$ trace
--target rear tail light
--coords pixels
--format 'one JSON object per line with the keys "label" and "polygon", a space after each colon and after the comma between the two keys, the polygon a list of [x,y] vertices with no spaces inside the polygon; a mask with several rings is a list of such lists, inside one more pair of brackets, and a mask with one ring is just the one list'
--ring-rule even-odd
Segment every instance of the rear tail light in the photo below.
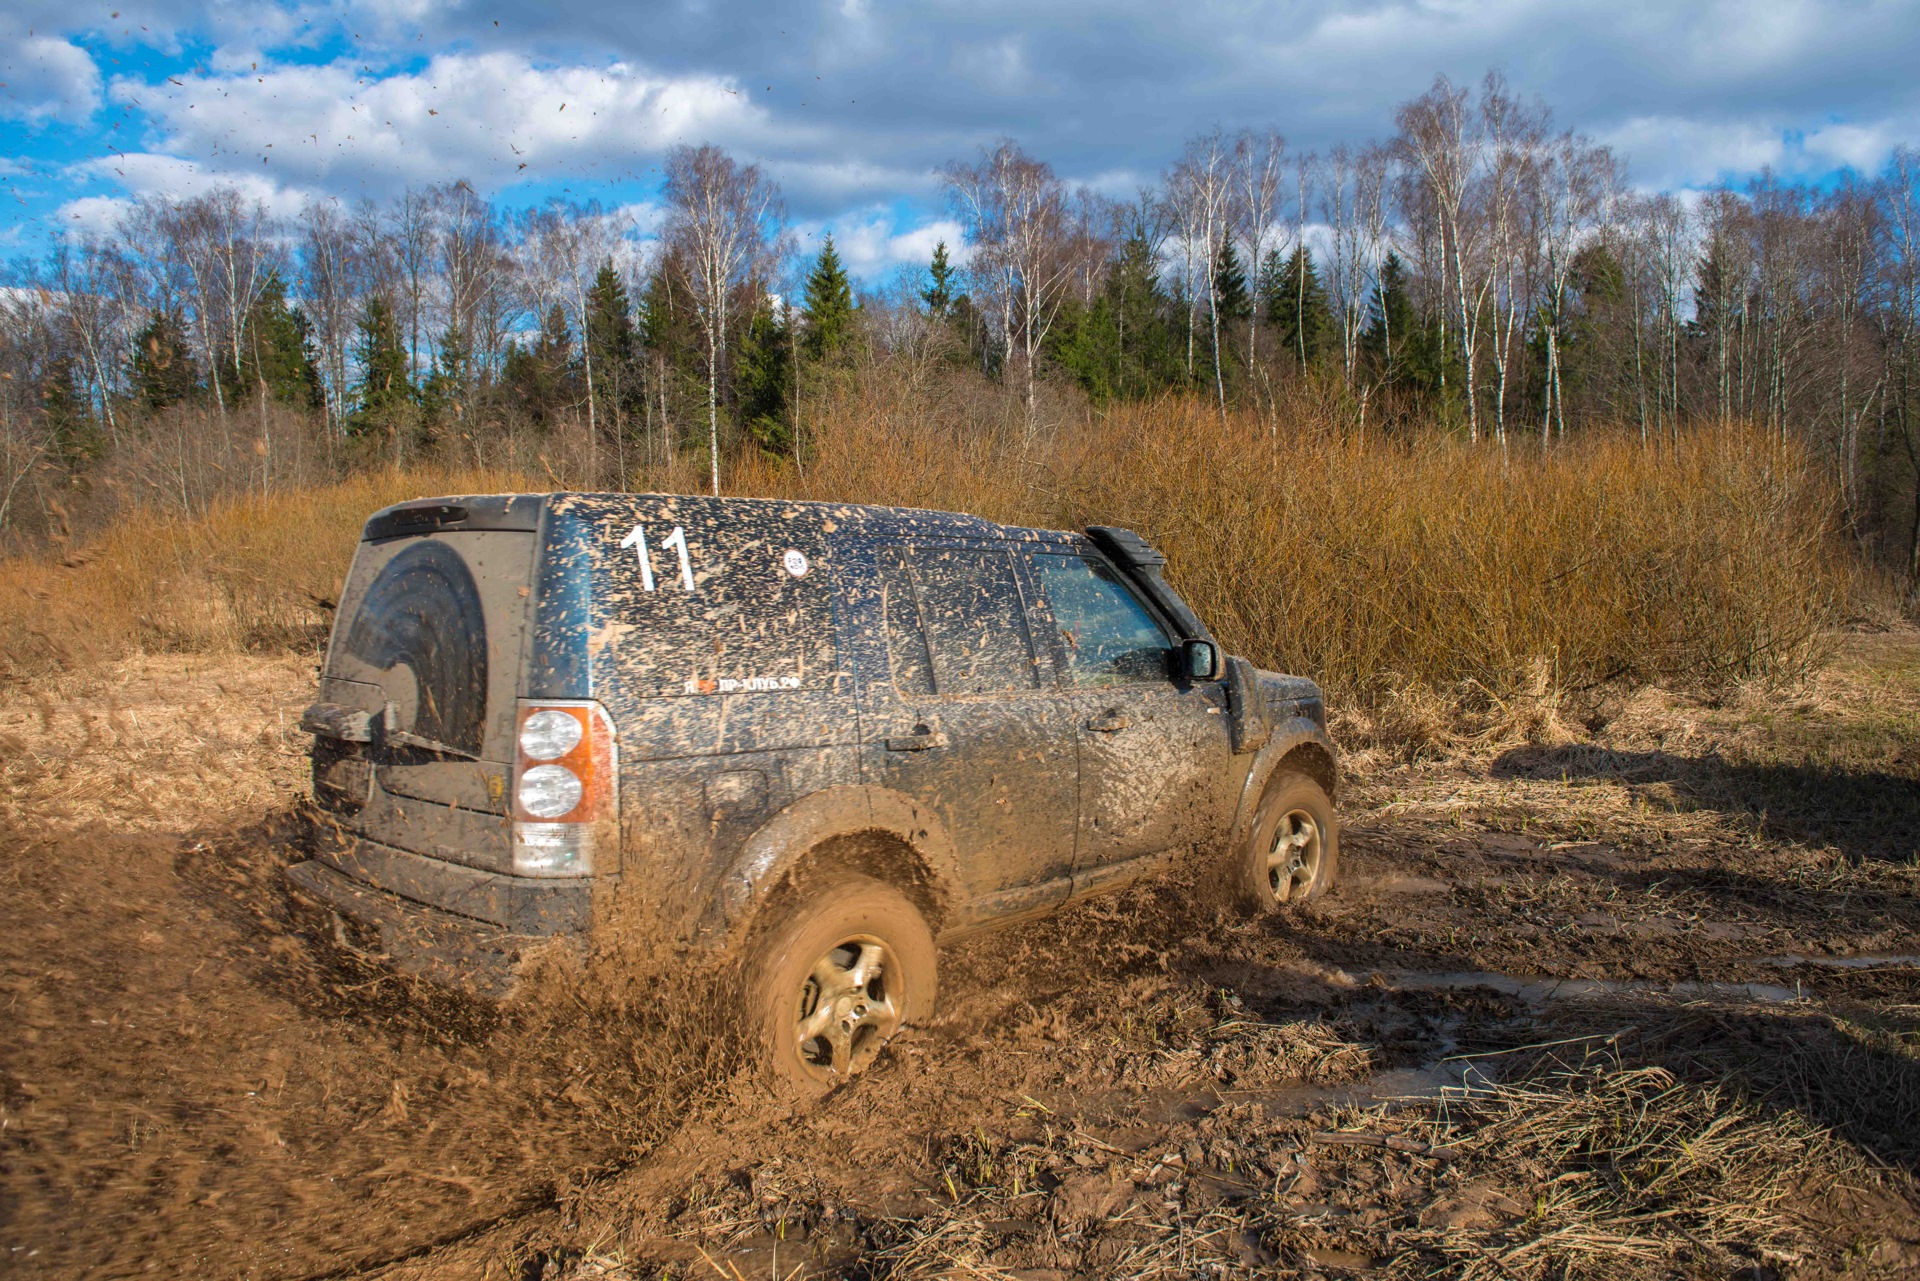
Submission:
{"label": "rear tail light", "polygon": [[609,718],[599,704],[588,702],[522,703],[519,710],[512,798],[513,872],[526,877],[583,877],[593,872],[596,849],[612,854],[618,842],[616,743]]}

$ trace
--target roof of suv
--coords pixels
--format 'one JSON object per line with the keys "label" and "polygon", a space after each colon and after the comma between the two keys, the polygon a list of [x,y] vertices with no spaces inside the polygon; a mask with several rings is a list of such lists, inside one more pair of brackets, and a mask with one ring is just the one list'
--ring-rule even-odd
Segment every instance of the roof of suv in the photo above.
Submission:
{"label": "roof of suv", "polygon": [[545,493],[444,496],[412,500],[379,510],[367,520],[362,539],[370,541],[428,529],[503,530],[535,530],[543,507],[553,503],[561,509],[576,502],[584,507],[639,498],[701,504],[722,504],[750,509],[764,517],[770,509],[821,514],[834,522],[834,528],[857,534],[896,534],[904,532],[933,537],[1017,540],[1025,542],[1079,542],[1082,536],[1070,532],[1001,525],[969,514],[911,508],[766,498],[621,492],[605,493],[558,491]]}

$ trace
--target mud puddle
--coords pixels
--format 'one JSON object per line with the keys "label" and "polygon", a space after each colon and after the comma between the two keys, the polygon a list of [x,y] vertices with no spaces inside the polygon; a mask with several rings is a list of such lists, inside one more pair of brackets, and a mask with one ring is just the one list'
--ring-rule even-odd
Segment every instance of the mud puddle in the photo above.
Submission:
{"label": "mud puddle", "polygon": [[644,1020],[556,1001],[525,1012],[495,1012],[341,963],[295,936],[282,916],[278,869],[291,855],[288,830],[267,828],[197,842],[93,832],[41,835],[2,831],[10,928],[0,934],[0,1001],[9,1030],[0,1040],[0,1256],[17,1276],[121,1276],[162,1268],[233,1277],[293,1277],[386,1260],[554,1202],[561,1190],[633,1158],[664,1130],[673,1104],[701,1086],[641,1052],[649,1041]]}
{"label": "mud puddle", "polygon": [[1819,956],[1785,955],[1759,958],[1755,964],[1786,969],[1802,967],[1845,971],[1850,970],[1920,970],[1920,955],[1885,955],[1869,954],[1849,956]]}
{"label": "mud puddle", "polygon": [[1484,989],[1515,998],[1539,1011],[1559,1002],[1610,997],[1668,997],[1681,1000],[1738,1001],[1789,1003],[1807,999],[1800,989],[1775,984],[1689,981],[1661,983],[1651,981],[1532,977],[1485,971],[1448,973],[1403,971],[1379,974],[1385,988],[1403,991],[1461,991]]}
{"label": "mud puddle", "polygon": [[[1767,841],[1706,812],[1624,806],[1620,787],[1497,778],[1471,761],[1354,776],[1340,890],[1307,910],[1255,924],[1166,911],[1189,891],[1176,884],[1093,904],[943,956],[941,1017],[890,1047],[879,1071],[806,1108],[780,1108],[744,1092],[715,1107],[651,1106],[643,1047],[663,1030],[615,1009],[488,1016],[365,972],[327,968],[287,936],[268,891],[283,855],[259,835],[183,842],[154,833],[176,810],[59,835],[33,815],[0,832],[0,1019],[0,1259],[23,1276],[131,1275],[619,1278],[809,1276],[1273,1275],[1418,1256],[1439,1276],[1503,1256],[1531,1267],[1567,1240],[1631,1241],[1659,1264],[1555,1258],[1568,1274],[1920,1275],[1920,1248],[1907,1255],[1918,1206],[1883,1172],[1920,1170],[1920,1074],[1913,1067],[1920,876],[1910,864]],[[1579,1218],[1578,1197],[1643,1158],[1707,1183],[1671,1220]],[[1630,1132],[1746,1143],[1695,1162],[1686,1148],[1614,1157],[1588,1139]],[[1700,1205],[1793,1206],[1794,1226],[1743,1237]],[[50,815],[77,784],[72,772],[17,794]],[[89,754],[86,796],[113,797],[120,764]],[[1711,1182],[1734,1170],[1780,1170],[1794,1188]],[[155,767],[154,797],[214,785]],[[1579,1135],[1580,1168],[1550,1156],[1561,1133]]]}

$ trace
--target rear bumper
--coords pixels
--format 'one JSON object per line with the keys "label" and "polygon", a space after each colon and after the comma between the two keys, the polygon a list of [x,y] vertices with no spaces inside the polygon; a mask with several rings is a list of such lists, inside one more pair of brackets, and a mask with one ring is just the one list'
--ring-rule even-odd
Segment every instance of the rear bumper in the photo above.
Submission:
{"label": "rear bumper", "polygon": [[483,922],[513,934],[543,936],[583,932],[590,926],[592,885],[588,879],[542,879],[505,875],[415,853],[362,838],[349,837],[319,849],[316,860],[351,881],[449,914]]}
{"label": "rear bumper", "polygon": [[521,963],[534,948],[552,944],[558,931],[527,933],[431,907],[357,881],[317,860],[293,864],[285,871],[298,914],[341,949],[358,957],[486,999],[501,1000],[511,993]]}

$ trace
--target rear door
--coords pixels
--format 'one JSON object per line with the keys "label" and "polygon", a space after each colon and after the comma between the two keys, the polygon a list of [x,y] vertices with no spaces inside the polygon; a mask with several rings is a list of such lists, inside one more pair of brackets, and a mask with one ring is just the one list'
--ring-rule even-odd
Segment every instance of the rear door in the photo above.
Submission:
{"label": "rear door", "polygon": [[1078,770],[1072,709],[1054,687],[1050,662],[1034,654],[1030,608],[1012,557],[1003,546],[936,542],[852,544],[861,566],[847,606],[856,619],[863,772],[870,782],[900,791],[935,811],[953,839],[977,919],[989,919],[1041,909],[1065,898],[1070,889],[1078,805]]}
{"label": "rear door", "polygon": [[362,542],[349,575],[320,688],[320,702],[367,713],[377,726],[370,741],[318,769],[316,791],[348,814],[351,828],[374,842],[493,871],[508,871],[511,864],[506,792],[511,763],[516,687],[527,639],[531,574],[536,545],[537,499],[508,522],[523,528],[427,528]]}
{"label": "rear door", "polygon": [[1034,553],[1029,561],[1048,607],[1050,640],[1069,683],[1080,747],[1081,799],[1074,890],[1085,893],[1141,870],[1136,861],[1216,837],[1233,762],[1224,698],[1217,682],[1178,681],[1172,674],[1173,632],[1105,559],[1090,552]]}

